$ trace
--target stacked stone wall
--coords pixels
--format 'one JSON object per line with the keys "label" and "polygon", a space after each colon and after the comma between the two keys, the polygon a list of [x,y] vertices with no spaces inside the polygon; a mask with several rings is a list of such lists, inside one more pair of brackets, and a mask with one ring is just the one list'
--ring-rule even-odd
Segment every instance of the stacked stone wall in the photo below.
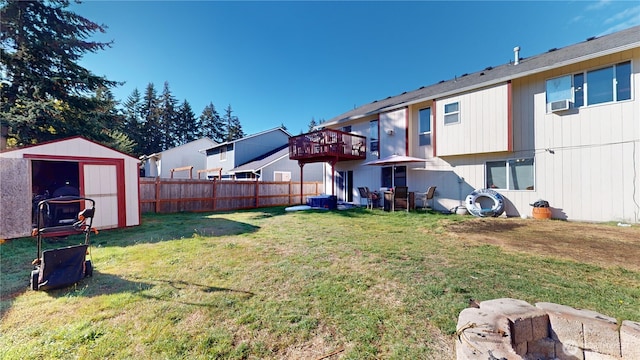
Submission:
{"label": "stacked stone wall", "polygon": [[459,315],[456,336],[456,355],[458,360],[488,359],[538,359],[581,360],[640,359],[640,323],[626,320],[619,324],[616,319],[588,310],[583,310],[552,303],[538,303],[534,306],[522,300],[504,298],[480,302],[478,307],[464,309]]}

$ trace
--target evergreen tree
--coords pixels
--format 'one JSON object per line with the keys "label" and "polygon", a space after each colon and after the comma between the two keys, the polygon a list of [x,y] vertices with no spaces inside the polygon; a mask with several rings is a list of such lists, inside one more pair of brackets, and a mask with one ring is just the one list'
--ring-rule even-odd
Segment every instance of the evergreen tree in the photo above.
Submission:
{"label": "evergreen tree", "polygon": [[103,129],[108,127],[103,118],[96,118],[97,123],[88,124],[86,119],[102,105],[100,98],[94,96],[97,89],[114,87],[117,83],[95,75],[77,63],[86,52],[97,52],[109,47],[111,43],[94,42],[87,39],[95,32],[105,32],[105,27],[67,10],[69,2],[65,0],[31,1],[3,0],[0,10],[0,91],[0,125],[8,131],[8,146],[19,146],[56,138],[80,134],[95,139],[104,138]]}
{"label": "evergreen tree", "polygon": [[176,134],[175,135],[178,140],[179,145],[187,143],[191,141],[196,140],[201,137],[199,128],[197,120],[189,102],[185,99],[178,109]]}
{"label": "evergreen tree", "polygon": [[231,105],[227,105],[229,106],[225,109],[225,114],[223,118],[224,123],[227,125],[227,133],[225,141],[231,141],[243,138],[245,135],[243,131],[238,117],[232,114],[233,112]]}
{"label": "evergreen tree", "polygon": [[226,141],[226,136],[225,125],[212,102],[203,109],[202,113],[199,118],[199,122],[200,136],[208,137],[217,143],[221,143]]}
{"label": "evergreen tree", "polygon": [[148,155],[162,151],[162,137],[159,112],[157,93],[153,83],[149,83],[145,91],[143,98],[141,109],[142,120],[141,133],[142,146],[140,148],[143,154]]}
{"label": "evergreen tree", "polygon": [[134,144],[132,152],[136,157],[145,154],[141,146],[143,144],[142,133],[142,126],[143,122],[142,111],[142,98],[139,91],[136,87],[125,101],[123,110],[122,110],[124,118],[123,130],[128,136]]}
{"label": "evergreen tree", "polygon": [[313,116],[308,126],[308,132],[312,132],[314,129],[318,124],[315,119]]}
{"label": "evergreen tree", "polygon": [[165,81],[162,93],[159,99],[159,121],[161,137],[161,149],[164,150],[177,146],[179,141],[176,135],[178,131],[177,126],[177,111],[176,109],[177,101],[169,89],[169,83]]}

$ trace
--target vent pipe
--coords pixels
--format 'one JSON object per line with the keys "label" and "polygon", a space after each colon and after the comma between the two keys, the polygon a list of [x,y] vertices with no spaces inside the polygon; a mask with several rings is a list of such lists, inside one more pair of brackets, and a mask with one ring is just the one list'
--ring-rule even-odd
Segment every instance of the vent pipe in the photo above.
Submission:
{"label": "vent pipe", "polygon": [[520,56],[519,55],[520,48],[521,47],[517,46],[513,48],[514,54],[514,65],[518,65],[519,64],[519,60]]}

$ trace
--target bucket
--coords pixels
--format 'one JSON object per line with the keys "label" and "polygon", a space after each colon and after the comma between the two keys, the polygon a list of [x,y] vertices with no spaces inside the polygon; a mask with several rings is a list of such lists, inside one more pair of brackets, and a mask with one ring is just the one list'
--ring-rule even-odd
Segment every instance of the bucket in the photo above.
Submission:
{"label": "bucket", "polygon": [[532,210],[532,217],[535,219],[550,219],[552,213],[550,208],[548,207],[534,207]]}

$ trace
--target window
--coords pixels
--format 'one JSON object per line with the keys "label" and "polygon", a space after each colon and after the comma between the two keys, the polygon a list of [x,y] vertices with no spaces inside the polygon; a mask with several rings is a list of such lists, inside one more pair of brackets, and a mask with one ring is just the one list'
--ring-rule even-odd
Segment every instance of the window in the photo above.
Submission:
{"label": "window", "polygon": [[384,187],[390,188],[393,186],[406,186],[406,166],[390,166],[388,167],[382,167],[381,172],[381,186]]}
{"label": "window", "polygon": [[221,149],[220,147],[220,159],[221,161],[225,161],[226,159],[227,148],[226,147],[222,147]]}
{"label": "window", "polygon": [[486,163],[486,188],[493,188],[511,190],[534,190],[534,163],[533,158],[525,158],[523,159],[515,159],[504,161],[495,161]]}
{"label": "window", "polygon": [[348,125],[350,126],[345,126],[340,129],[341,131],[349,133],[352,131],[352,126]]}
{"label": "window", "polygon": [[378,154],[379,146],[379,139],[378,120],[372,120],[374,121],[370,121],[370,146],[369,148],[372,153],[377,155]]}
{"label": "window", "polygon": [[291,172],[279,171],[274,171],[274,181],[291,181]]}
{"label": "window", "polygon": [[459,114],[460,116],[459,107],[459,102],[453,102],[455,103],[445,104],[444,109],[444,121],[445,125],[448,124],[459,123],[460,121]]}
{"label": "window", "polygon": [[552,110],[551,104],[566,101],[571,102],[570,107],[576,108],[586,106],[604,103],[628,100],[631,99],[631,62],[629,61],[610,66],[572,75],[568,75],[547,80],[546,83],[546,95],[547,113]]}
{"label": "window", "polygon": [[427,145],[431,145],[431,108],[419,109],[419,145],[422,146]]}

